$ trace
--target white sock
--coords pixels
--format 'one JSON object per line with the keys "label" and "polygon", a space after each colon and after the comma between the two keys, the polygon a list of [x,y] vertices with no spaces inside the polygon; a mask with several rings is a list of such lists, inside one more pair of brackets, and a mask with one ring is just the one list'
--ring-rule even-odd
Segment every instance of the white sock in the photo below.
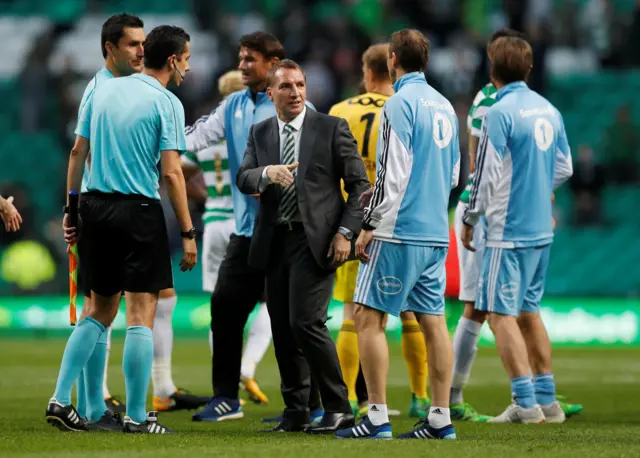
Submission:
{"label": "white sock", "polygon": [[428,418],[429,425],[434,428],[438,429],[442,428],[451,424],[450,413],[449,408],[445,408],[441,407],[431,406]]}
{"label": "white sock", "polygon": [[110,325],[107,329],[108,334],[107,337],[106,354],[104,371],[103,384],[103,395],[104,399],[111,397],[110,390],[109,392],[107,381],[107,376],[108,370],[109,360],[111,345],[112,332],[112,328]]}
{"label": "white sock", "polygon": [[378,426],[389,422],[388,413],[386,404],[368,404],[368,416],[371,422],[374,426]]}
{"label": "white sock", "polygon": [[213,355],[213,338],[211,329],[210,328],[208,338],[209,340],[210,354]]}
{"label": "white sock", "polygon": [[256,317],[251,326],[245,346],[241,364],[241,376],[251,379],[255,377],[256,367],[263,357],[270,344],[271,338],[271,328],[270,317],[265,303],[261,303]]}
{"label": "white sock", "polygon": [[152,367],[152,379],[154,396],[162,398],[167,398],[175,392],[176,388],[173,382],[171,367],[171,360],[173,340],[172,317],[177,301],[177,296],[159,299],[158,301],[154,323],[153,334],[154,357]]}
{"label": "white sock", "polygon": [[477,352],[477,344],[481,327],[482,325],[472,320],[465,318],[463,315],[459,320],[453,339],[453,346],[454,358],[453,373],[450,404],[454,404],[463,403],[463,398],[462,391],[468,381]]}

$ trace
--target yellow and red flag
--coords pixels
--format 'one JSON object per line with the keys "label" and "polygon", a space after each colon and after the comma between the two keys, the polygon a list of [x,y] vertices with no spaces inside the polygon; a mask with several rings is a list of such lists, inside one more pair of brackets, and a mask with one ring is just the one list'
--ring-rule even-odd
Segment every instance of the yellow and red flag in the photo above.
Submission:
{"label": "yellow and red flag", "polygon": [[[78,261],[78,252],[77,243],[73,243],[68,246],[69,260],[69,277],[70,309],[70,325],[75,326],[77,319],[76,307],[77,291]],[[79,220],[78,213],[79,195],[77,191],[73,190],[69,192],[68,201],[69,217],[68,222],[70,227],[76,227],[76,233],[79,233]]]}
{"label": "yellow and red flag", "polygon": [[76,324],[77,318],[76,305],[78,286],[77,280],[78,274],[78,253],[77,244],[70,244],[68,248],[69,258],[69,284],[70,306],[69,312],[70,314],[70,323],[72,326]]}

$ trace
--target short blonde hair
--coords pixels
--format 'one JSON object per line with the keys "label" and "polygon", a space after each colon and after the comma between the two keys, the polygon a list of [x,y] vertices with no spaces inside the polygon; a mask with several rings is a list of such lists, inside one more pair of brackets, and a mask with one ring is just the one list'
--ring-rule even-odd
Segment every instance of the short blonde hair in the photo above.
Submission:
{"label": "short blonde hair", "polygon": [[218,79],[218,89],[220,94],[224,98],[234,92],[244,89],[244,85],[242,79],[242,75],[241,71],[237,70],[233,70],[225,73]]}
{"label": "short blonde hair", "polygon": [[383,43],[381,44],[377,44],[369,47],[365,52],[362,59],[365,66],[373,72],[376,79],[384,80],[389,78],[389,73],[387,65],[387,60],[389,53],[389,43]]}

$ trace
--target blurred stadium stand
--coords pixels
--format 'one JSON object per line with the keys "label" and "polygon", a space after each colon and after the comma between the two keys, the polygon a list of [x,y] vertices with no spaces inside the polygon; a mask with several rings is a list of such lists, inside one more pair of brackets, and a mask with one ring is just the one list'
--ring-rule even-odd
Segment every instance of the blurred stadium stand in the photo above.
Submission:
{"label": "blurred stadium stand", "polygon": [[[236,64],[236,42],[242,34],[261,29],[273,32],[282,40],[289,55],[300,62],[308,73],[309,99],[324,113],[334,103],[357,92],[360,78],[360,56],[369,44],[386,39],[393,30],[413,26],[426,32],[433,42],[428,79],[453,102],[463,127],[474,92],[488,80],[484,44],[493,31],[506,25],[526,32],[535,49],[535,65],[529,84],[549,98],[562,111],[581,181],[561,189],[556,196],[557,236],[548,277],[547,294],[565,296],[635,296],[640,295],[640,243],[635,240],[640,225],[638,172],[640,131],[640,61],[640,0],[236,0],[232,1],[186,0],[0,0],[0,144],[0,193],[14,195],[26,221],[24,230],[16,235],[1,234],[0,257],[5,256],[12,245],[25,240],[37,241],[59,265],[64,266],[64,243],[60,243],[60,210],[63,205],[67,156],[73,138],[78,102],[89,79],[101,67],[100,28],[107,16],[124,11],[142,16],[147,31],[160,24],[182,25],[192,36],[192,72],[177,93],[187,108],[187,123],[210,111],[218,101],[216,78]],[[66,267],[58,268],[53,280],[44,274],[36,287],[21,288],[2,268],[7,259],[0,258],[0,292],[12,294],[66,292]],[[197,291],[200,279],[194,277],[185,288]],[[461,147],[466,150],[466,135],[461,133]]]}

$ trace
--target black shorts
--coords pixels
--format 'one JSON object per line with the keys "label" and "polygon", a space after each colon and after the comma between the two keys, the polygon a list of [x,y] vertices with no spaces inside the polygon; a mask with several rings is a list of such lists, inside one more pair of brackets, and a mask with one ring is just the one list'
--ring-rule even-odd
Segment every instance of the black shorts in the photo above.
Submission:
{"label": "black shorts", "polygon": [[91,297],[91,288],[88,265],[88,257],[86,253],[86,245],[84,237],[80,237],[77,243],[78,254],[79,260],[79,277],[78,281],[81,288],[85,297]]}
{"label": "black shorts", "polygon": [[158,293],[161,289],[173,288],[172,270],[167,231],[163,211],[160,201],[136,195],[108,194],[90,192],[82,196],[80,211],[83,224],[81,236],[83,245],[83,254],[91,290],[102,296],[111,296],[121,291]]}

